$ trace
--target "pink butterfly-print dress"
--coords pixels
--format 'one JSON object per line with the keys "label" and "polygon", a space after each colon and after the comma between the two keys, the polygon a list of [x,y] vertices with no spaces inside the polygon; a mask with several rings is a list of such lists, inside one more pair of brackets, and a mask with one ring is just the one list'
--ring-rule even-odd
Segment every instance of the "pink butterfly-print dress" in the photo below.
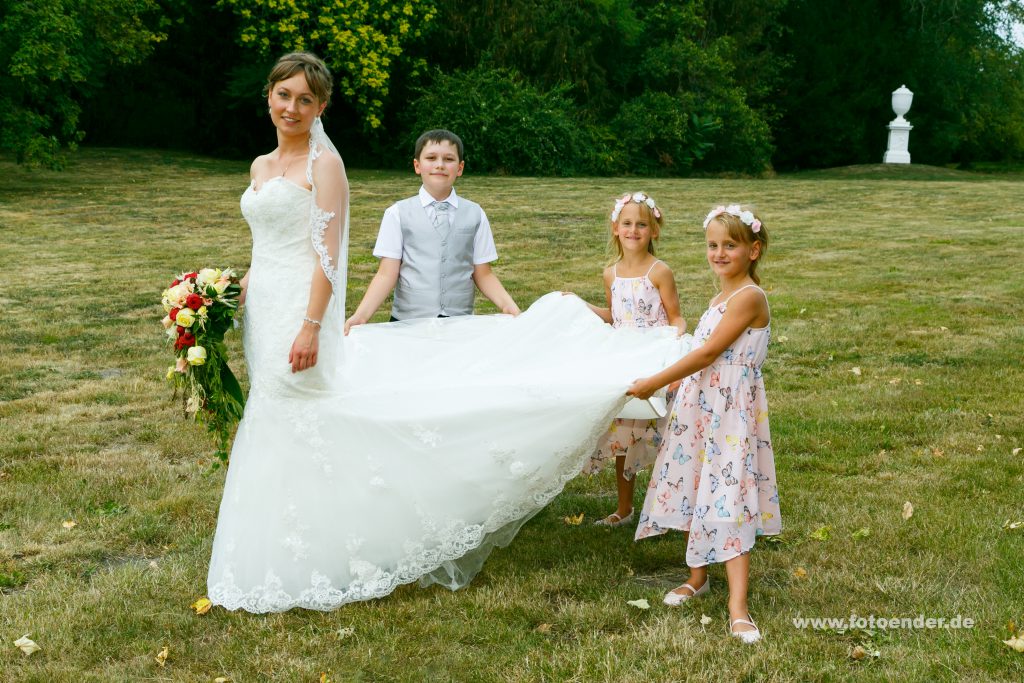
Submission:
{"label": "pink butterfly-print dress", "polygon": [[[637,472],[653,464],[661,441],[666,419],[656,420],[615,419],[607,432],[599,443],[594,454],[583,468],[583,473],[592,474],[601,470],[605,463],[620,456],[624,457],[624,478],[633,479]],[[614,280],[611,285],[611,302],[612,324],[614,328],[625,327],[648,328],[668,325],[668,318],[658,290],[649,277],[650,273],[661,260],[657,260],[643,276],[629,278],[619,277],[613,267]]]}
{"label": "pink butterfly-print dress", "polygon": [[[770,336],[770,325],[763,328],[748,328],[714,363],[684,380],[669,412],[665,435],[656,460],[635,536],[637,540],[672,530],[689,531],[685,562],[692,568],[728,560],[750,551],[757,536],[781,533],[779,498],[762,371]],[[697,344],[705,342],[722,319],[731,298],[746,286],[718,304],[712,304],[703,314],[694,335]]]}

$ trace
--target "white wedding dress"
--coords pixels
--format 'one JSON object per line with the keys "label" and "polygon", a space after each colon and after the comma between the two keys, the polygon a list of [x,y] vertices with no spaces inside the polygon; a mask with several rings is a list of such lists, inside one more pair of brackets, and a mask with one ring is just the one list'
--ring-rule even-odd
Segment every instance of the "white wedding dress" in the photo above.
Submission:
{"label": "white wedding dress", "polygon": [[209,598],[215,605],[261,613],[300,607],[327,611],[345,603],[384,596],[402,584],[418,580],[458,589],[473,578],[494,546],[507,544],[523,523],[555,497],[578,472],[625,401],[624,390],[636,378],[654,373],[680,356],[690,341],[674,339],[674,327],[645,332],[608,327],[577,298],[553,293],[541,298],[519,317],[481,316],[359,326],[346,339],[340,335],[339,307],[330,308],[322,323],[319,364],[307,371],[291,374],[287,353],[303,318],[318,254],[310,237],[310,191],[279,177],[244,193],[241,205],[254,239],[243,338],[251,388],[231,454],[208,575]]}

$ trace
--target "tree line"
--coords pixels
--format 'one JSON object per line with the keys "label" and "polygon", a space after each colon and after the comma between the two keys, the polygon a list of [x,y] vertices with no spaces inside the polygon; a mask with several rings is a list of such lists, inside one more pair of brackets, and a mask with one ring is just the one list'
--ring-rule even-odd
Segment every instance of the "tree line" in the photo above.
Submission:
{"label": "tree line", "polygon": [[469,165],[476,171],[537,175],[680,175],[729,172],[746,174],[880,161],[885,148],[891,91],[905,83],[913,92],[911,152],[915,162],[941,164],[1024,159],[1024,70],[1021,47],[1010,38],[1013,24],[1024,20],[1024,0],[577,0],[334,0],[219,0],[209,3],[169,0],[0,0],[0,146],[25,163],[58,167],[77,144],[179,148],[228,157],[249,157],[269,145],[261,89],[270,64],[284,51],[307,48],[326,59],[338,85],[324,122],[350,164],[363,167],[405,167],[416,135],[429,127],[449,127],[465,138]]}

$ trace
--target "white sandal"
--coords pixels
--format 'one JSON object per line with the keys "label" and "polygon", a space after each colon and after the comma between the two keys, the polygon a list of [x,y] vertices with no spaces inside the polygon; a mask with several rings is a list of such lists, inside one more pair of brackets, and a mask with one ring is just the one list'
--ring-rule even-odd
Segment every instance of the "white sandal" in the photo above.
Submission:
{"label": "white sandal", "polygon": [[620,517],[617,512],[610,515],[605,518],[600,519],[594,522],[594,525],[612,527],[618,527],[629,523],[633,520],[634,510],[631,509],[629,513],[624,517]]}
{"label": "white sandal", "polygon": [[[730,622],[730,635],[740,640],[746,644],[752,644],[758,642],[762,637],[760,630],[752,620],[746,619],[735,619]],[[736,632],[733,627],[737,624],[745,624],[753,627],[753,630]]]}
{"label": "white sandal", "polygon": [[[700,596],[708,592],[710,583],[709,576],[700,588],[695,588],[691,585],[686,583],[669,592],[665,595],[663,600],[664,604],[671,606],[678,606],[687,601]],[[690,593],[681,593],[675,592],[681,589],[688,589]]]}

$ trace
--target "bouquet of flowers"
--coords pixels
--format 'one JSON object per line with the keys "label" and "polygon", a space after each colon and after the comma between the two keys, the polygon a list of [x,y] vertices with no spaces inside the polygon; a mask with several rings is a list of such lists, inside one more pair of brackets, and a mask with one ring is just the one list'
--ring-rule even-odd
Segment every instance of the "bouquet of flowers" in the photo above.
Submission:
{"label": "bouquet of flowers", "polygon": [[222,462],[227,463],[230,429],[242,416],[244,400],[240,385],[228,366],[224,334],[232,326],[241,291],[238,275],[231,269],[206,268],[178,276],[162,294],[162,302],[166,315],[163,319],[169,341],[173,343],[176,363],[168,368],[167,379],[175,385],[175,396],[182,389],[184,413],[204,423],[217,440],[217,456]]}

